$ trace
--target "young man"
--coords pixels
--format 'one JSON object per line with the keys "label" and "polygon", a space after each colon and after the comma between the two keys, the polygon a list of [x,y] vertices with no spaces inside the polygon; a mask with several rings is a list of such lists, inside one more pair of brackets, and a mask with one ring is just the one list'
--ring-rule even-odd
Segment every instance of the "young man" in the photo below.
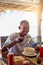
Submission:
{"label": "young man", "polygon": [[15,54],[21,53],[25,47],[33,47],[33,46],[35,43],[32,39],[30,35],[28,34],[29,30],[29,24],[27,20],[22,20],[20,23],[19,30],[21,31],[18,33],[14,33],[10,35],[4,44],[1,50],[2,50],[2,52],[6,51],[8,47],[10,50],[10,51],[14,53]]}

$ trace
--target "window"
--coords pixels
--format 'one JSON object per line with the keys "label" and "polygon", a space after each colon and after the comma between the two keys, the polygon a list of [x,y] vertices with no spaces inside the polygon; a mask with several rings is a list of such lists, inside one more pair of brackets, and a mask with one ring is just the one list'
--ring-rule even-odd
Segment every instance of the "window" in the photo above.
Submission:
{"label": "window", "polygon": [[14,32],[18,32],[19,31],[18,27],[21,20],[25,19],[29,21],[30,25],[30,30],[29,34],[33,37],[36,37],[37,35],[37,14],[34,12],[29,12],[21,11],[13,10],[15,11],[11,10],[7,10],[4,12],[0,13],[0,36],[4,36],[9,35]]}

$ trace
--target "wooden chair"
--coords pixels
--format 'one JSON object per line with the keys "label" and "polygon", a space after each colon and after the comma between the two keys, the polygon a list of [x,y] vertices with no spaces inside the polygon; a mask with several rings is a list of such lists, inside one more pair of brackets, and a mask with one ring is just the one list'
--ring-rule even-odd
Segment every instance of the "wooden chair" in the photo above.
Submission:
{"label": "wooden chair", "polygon": [[[8,37],[9,36],[5,36],[1,37],[1,47],[3,47],[4,42],[5,42]],[[8,54],[7,50],[4,54],[2,51],[2,56],[3,58],[7,57],[7,52]]]}

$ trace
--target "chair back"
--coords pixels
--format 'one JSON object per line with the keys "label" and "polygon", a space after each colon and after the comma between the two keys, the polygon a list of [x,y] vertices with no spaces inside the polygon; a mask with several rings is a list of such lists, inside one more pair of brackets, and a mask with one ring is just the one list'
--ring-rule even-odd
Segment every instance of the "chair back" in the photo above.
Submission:
{"label": "chair back", "polygon": [[[2,37],[1,38],[1,49],[3,47],[4,43],[8,37],[9,36],[4,36]],[[2,56],[3,58],[7,57],[7,55],[8,51],[7,51],[3,53],[2,51]]]}

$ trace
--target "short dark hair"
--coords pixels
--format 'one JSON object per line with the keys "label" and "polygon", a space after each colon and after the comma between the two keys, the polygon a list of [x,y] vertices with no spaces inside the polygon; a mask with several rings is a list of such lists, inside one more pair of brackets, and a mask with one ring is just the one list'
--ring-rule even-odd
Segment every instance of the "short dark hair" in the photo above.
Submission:
{"label": "short dark hair", "polygon": [[22,20],[20,23],[20,25],[24,23],[28,24],[29,26],[29,22],[26,20]]}

